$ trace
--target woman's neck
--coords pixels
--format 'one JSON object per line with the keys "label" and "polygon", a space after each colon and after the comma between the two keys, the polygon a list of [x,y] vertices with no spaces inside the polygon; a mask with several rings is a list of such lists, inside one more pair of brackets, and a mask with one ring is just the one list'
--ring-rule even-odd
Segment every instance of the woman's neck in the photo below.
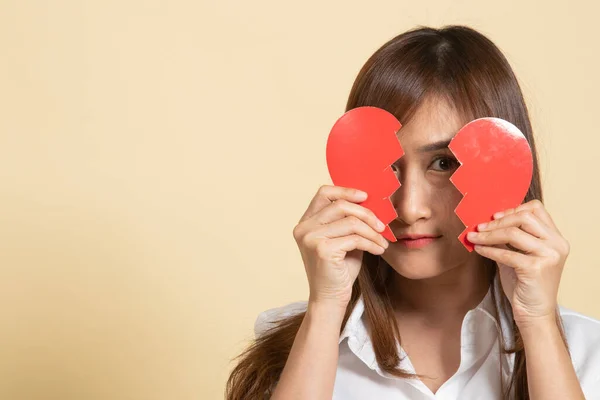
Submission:
{"label": "woman's neck", "polygon": [[432,278],[415,280],[408,279],[392,271],[388,288],[394,309],[398,314],[407,315],[419,315],[428,319],[445,319],[464,316],[468,310],[475,308],[487,294],[494,272],[493,264],[483,262],[483,257],[473,257],[471,261]]}

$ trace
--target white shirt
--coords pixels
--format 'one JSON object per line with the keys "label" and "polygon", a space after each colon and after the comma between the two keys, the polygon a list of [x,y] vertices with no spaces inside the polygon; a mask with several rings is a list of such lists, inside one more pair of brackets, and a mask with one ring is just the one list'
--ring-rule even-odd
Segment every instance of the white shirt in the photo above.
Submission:
{"label": "white shirt", "polygon": [[[461,330],[461,361],[458,369],[434,394],[420,379],[404,379],[391,376],[379,368],[363,316],[364,304],[362,296],[357,302],[339,339],[339,357],[334,387],[333,400],[375,399],[380,400],[418,400],[483,399],[487,400],[501,399],[499,347],[496,327],[498,322],[494,316],[491,290],[496,290],[496,300],[500,301],[499,286],[494,283],[479,305],[465,314]],[[587,400],[600,399],[600,321],[559,306],[567,341],[575,370]],[[307,310],[307,301],[300,301],[259,313],[254,329],[257,337],[270,327],[270,322]],[[514,355],[502,354],[502,375],[506,386],[514,365]],[[510,317],[501,313],[504,340],[507,346],[511,346],[514,340],[510,332]],[[416,373],[405,351],[398,345],[401,357],[400,368],[410,373]]]}

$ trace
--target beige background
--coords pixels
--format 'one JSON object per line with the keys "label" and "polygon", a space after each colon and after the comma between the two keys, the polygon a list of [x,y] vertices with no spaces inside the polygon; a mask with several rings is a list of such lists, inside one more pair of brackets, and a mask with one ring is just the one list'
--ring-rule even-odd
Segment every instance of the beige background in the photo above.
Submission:
{"label": "beige background", "polygon": [[600,319],[600,258],[597,241],[600,131],[597,124],[600,62],[597,28],[598,4],[593,1],[424,1],[327,1],[283,2],[160,0],[47,1],[0,0],[0,399],[45,399],[220,399],[232,358],[251,338],[255,316],[262,310],[307,298],[307,283],[291,231],[318,187],[329,182],[324,157],[326,135],[342,111],[352,82],[367,57],[391,37],[416,25],[468,24],[484,32],[505,51],[523,86],[539,138],[547,207],[573,247],[561,284],[560,303]]}

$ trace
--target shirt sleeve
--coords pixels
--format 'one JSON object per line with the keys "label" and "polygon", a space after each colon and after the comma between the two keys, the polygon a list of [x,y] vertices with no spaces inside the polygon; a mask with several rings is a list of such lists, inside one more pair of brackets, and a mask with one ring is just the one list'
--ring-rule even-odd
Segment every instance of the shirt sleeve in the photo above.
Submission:
{"label": "shirt sleeve", "polygon": [[573,311],[563,307],[563,313],[562,318],[570,354],[581,387],[586,399],[600,399],[600,321]]}
{"label": "shirt sleeve", "polygon": [[586,356],[581,357],[579,365],[576,365],[576,372],[586,399],[600,399],[600,335],[598,335],[594,338],[589,338],[594,340],[589,342]]}
{"label": "shirt sleeve", "polygon": [[269,309],[258,314],[254,326],[254,330],[255,338],[257,339],[264,335],[266,331],[275,326],[276,326],[278,321],[286,318],[306,311],[307,305],[307,301],[297,301],[299,302],[290,303],[286,305],[279,307]]}

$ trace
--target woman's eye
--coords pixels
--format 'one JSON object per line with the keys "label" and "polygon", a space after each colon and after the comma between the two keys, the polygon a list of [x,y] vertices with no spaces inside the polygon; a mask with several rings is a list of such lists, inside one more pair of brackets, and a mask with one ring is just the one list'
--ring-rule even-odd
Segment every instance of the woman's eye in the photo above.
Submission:
{"label": "woman's eye", "polygon": [[433,169],[439,171],[450,171],[456,169],[459,165],[458,161],[456,159],[449,157],[442,157],[435,160],[431,164]]}

